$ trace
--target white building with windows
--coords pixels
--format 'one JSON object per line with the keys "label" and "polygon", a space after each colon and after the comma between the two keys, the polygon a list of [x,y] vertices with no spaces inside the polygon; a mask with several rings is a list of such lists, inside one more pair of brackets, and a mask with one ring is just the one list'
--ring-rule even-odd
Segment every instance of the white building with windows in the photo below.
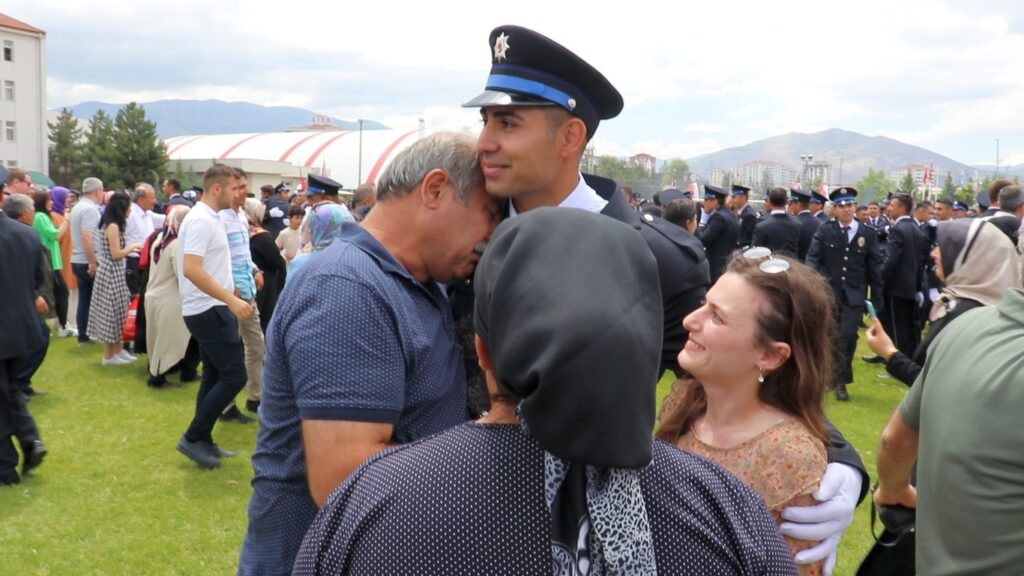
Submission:
{"label": "white building with windows", "polygon": [[0,13],[0,96],[0,165],[6,168],[16,167],[48,174],[48,151],[46,117],[46,106],[45,32],[4,14]]}

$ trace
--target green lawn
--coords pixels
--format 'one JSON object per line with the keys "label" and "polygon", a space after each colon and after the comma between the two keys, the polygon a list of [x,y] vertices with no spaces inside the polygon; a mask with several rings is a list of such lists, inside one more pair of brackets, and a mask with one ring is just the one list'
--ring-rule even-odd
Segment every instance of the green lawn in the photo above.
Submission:
{"label": "green lawn", "polygon": [[[43,465],[18,487],[0,489],[0,573],[25,575],[44,574],[233,574],[245,526],[251,471],[249,460],[255,440],[256,425],[218,424],[215,435],[221,447],[238,451],[238,457],[224,460],[220,470],[202,471],[175,451],[175,445],[191,417],[197,384],[166,390],[153,390],[145,386],[145,356],[130,366],[101,367],[101,347],[76,348],[74,339],[53,339],[47,360],[36,377],[36,387],[51,393],[30,403],[49,453]],[[852,403],[829,402],[828,413],[847,438],[857,446],[873,475],[878,433],[904,392],[903,385],[892,379],[877,379],[878,368],[856,361],[857,383],[851,387]],[[871,544],[866,506],[860,506],[856,521],[844,537],[837,574],[851,574]]]}

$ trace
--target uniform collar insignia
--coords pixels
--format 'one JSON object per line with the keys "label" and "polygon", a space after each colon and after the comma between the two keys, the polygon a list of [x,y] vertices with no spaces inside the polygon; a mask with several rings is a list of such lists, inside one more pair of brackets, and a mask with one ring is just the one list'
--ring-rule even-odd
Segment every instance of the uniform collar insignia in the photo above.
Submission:
{"label": "uniform collar insignia", "polygon": [[493,46],[494,59],[499,62],[505,60],[507,51],[510,47],[509,38],[505,33],[500,33],[496,39],[494,47]]}

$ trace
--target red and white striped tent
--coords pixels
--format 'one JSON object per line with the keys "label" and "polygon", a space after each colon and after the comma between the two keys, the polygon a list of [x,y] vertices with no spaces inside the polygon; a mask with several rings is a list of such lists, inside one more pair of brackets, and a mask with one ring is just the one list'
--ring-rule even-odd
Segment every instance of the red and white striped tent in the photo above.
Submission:
{"label": "red and white striped tent", "polygon": [[261,161],[289,164],[298,169],[295,175],[303,179],[311,172],[327,176],[343,184],[344,188],[351,189],[364,182],[374,182],[393,157],[417,140],[419,131],[377,130],[322,130],[179,136],[166,139],[167,155],[173,169],[175,160],[194,164],[198,161]]}

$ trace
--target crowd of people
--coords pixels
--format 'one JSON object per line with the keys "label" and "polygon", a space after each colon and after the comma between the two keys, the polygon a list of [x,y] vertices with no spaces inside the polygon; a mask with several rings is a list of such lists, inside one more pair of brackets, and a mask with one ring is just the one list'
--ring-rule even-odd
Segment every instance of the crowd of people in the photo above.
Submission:
{"label": "crowd of people", "polygon": [[[1010,181],[995,182],[972,219],[955,201],[917,202],[906,192],[860,207],[853,187],[822,192],[774,187],[760,212],[749,202],[751,188],[705,186],[701,203],[678,189],[662,190],[648,208],[613,181],[580,173],[580,159],[601,122],[621,113],[623,98],[601,73],[563,46],[529,29],[504,25],[490,34],[491,70],[484,91],[463,105],[479,109],[484,124],[478,137],[442,132],[420,139],[394,158],[375,185],[359,185],[350,204],[340,201],[340,183],[311,173],[301,194],[285,183],[250,193],[247,173],[220,163],[209,167],[200,186],[184,192],[174,178],[162,182],[163,205],[150,184],[108,193],[97,178],[86,178],[80,190],[33,190],[25,172],[11,171],[0,221],[2,287],[13,310],[4,311],[19,337],[0,335],[0,483],[18,482],[16,440],[21,444],[23,477],[47,454],[27,407],[32,374],[44,358],[53,314],[57,336],[103,343],[102,365],[124,365],[148,355],[150,387],[199,379],[195,409],[176,449],[201,468],[213,469],[235,454],[212,436],[217,421],[258,422],[247,526],[239,558],[238,574],[522,573],[527,574],[831,574],[839,541],[871,484],[858,452],[826,418],[823,400],[828,390],[848,402],[859,331],[891,373],[912,388],[882,434],[875,505],[930,508],[917,545],[923,573],[1012,573],[1022,559],[996,542],[1023,543],[1018,478],[995,471],[1000,464],[1019,469],[1012,437],[999,443],[1003,454],[972,453],[947,479],[935,480],[955,448],[975,452],[1020,405],[1024,367],[1014,345],[1023,325],[1019,238],[1024,192]],[[950,439],[949,410],[981,397],[971,416],[1002,414],[976,432]],[[962,510],[941,511],[950,493],[995,519],[991,527]],[[667,370],[678,377],[658,412],[655,385]],[[989,474],[988,502],[965,486],[973,473]],[[955,542],[952,527],[974,525],[969,547]],[[988,362],[982,380],[968,378],[971,364]],[[978,356],[955,360],[966,346]],[[234,402],[245,388],[245,411]]]}

